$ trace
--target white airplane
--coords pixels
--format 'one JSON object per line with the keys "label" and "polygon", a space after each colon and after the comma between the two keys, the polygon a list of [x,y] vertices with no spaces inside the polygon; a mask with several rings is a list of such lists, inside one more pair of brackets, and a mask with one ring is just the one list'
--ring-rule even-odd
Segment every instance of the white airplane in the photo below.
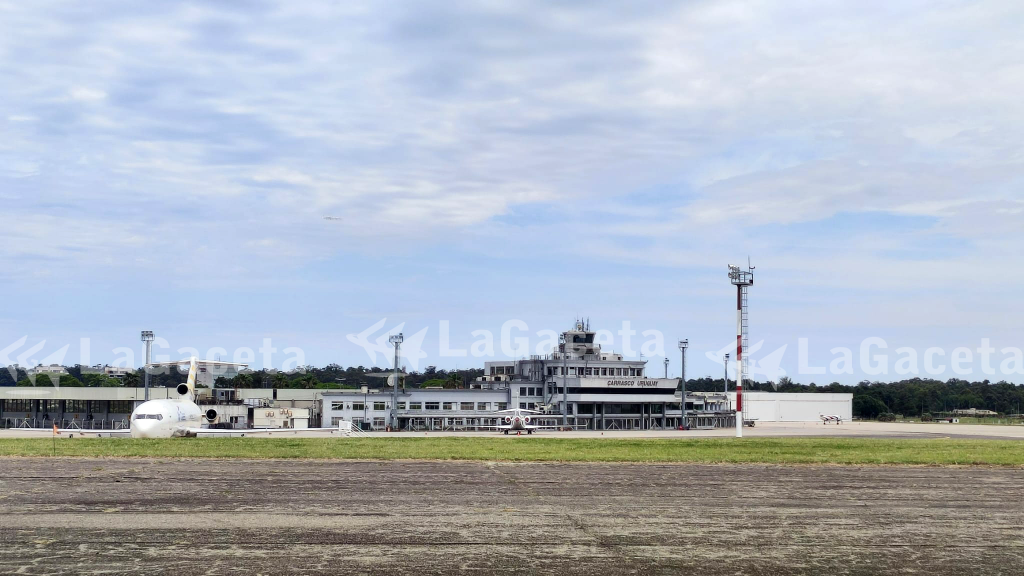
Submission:
{"label": "white airplane", "polygon": [[842,423],[842,417],[838,415],[827,415],[819,414],[819,416],[823,422],[823,424],[827,424],[831,422],[835,422],[838,425]]}
{"label": "white airplane", "polygon": [[[299,432],[340,433],[340,428],[307,428],[215,429],[202,427],[203,419],[212,422],[217,418],[217,411],[211,407],[204,414],[195,401],[195,384],[199,365],[226,365],[239,366],[233,363],[202,360],[192,357],[188,360],[189,370],[186,382],[178,385],[176,389],[178,398],[158,399],[144,402],[134,409],[130,419],[130,430],[98,430],[62,429],[57,432],[87,436],[129,436],[133,438],[170,438],[174,437],[276,435],[293,434]],[[149,367],[182,365],[184,361],[148,364]]]}
{"label": "white airplane", "polygon": [[558,426],[542,426],[531,424],[534,415],[544,415],[544,413],[537,411],[518,408],[496,411],[495,414],[504,415],[500,418],[501,424],[490,427],[502,432],[507,435],[511,432],[525,432],[531,435],[535,430],[548,429],[558,429]]}

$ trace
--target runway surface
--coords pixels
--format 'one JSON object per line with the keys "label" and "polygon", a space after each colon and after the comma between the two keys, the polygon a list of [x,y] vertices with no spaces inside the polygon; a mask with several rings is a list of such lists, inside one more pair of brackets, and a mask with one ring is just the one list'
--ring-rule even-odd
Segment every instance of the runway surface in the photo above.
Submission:
{"label": "runway surface", "polygon": [[727,465],[521,464],[470,462],[367,462],[1,458],[0,467],[0,573],[81,574],[139,572],[177,575],[238,573],[371,574],[697,574],[1019,574],[1024,562],[1024,469]]}
{"label": "runway surface", "polygon": [[[881,422],[867,421],[856,421],[825,425],[820,422],[762,422],[753,427],[744,428],[744,437],[867,437],[890,438],[965,438],[988,439],[1024,439],[1024,425],[995,425]],[[545,430],[536,432],[535,437],[591,438],[680,438],[735,437],[735,428],[704,430],[622,430],[590,431],[586,430],[564,431]],[[472,436],[497,437],[499,433],[492,431],[450,430],[440,431],[399,432],[364,432],[359,434],[372,437]],[[35,429],[0,429],[0,438],[49,438],[52,434],[52,428]],[[274,437],[335,437],[339,435],[320,432],[288,431],[283,429],[274,433]],[[88,430],[71,433],[78,436],[89,437],[94,434]],[[238,430],[239,435],[244,434],[244,430]]]}

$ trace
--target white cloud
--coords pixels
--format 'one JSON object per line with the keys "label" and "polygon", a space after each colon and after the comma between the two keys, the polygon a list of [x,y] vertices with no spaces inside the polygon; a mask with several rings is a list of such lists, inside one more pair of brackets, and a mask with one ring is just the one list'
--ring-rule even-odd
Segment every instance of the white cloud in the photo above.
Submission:
{"label": "white cloud", "polygon": [[[18,4],[0,24],[0,56],[9,64],[0,75],[12,134],[0,147],[1,174],[21,181],[13,214],[28,221],[50,210],[88,221],[116,221],[125,235],[142,237],[154,230],[189,230],[150,247],[156,260],[192,250],[239,249],[233,259],[260,270],[265,252],[298,263],[331,255],[339,246],[451,243],[473,237],[485,251],[505,244],[488,230],[539,232],[544,242],[560,242],[559,229],[600,241],[603,255],[627,261],[638,252],[622,242],[647,241],[643,258],[654,264],[695,266],[729,253],[724,230],[733,225],[747,244],[795,270],[805,265],[785,252],[799,239],[798,226],[847,214],[892,214],[933,219],[930,235],[966,240],[965,263],[1006,257],[1002,251],[970,252],[980,242],[1008,244],[1019,238],[1013,228],[1020,176],[1024,73],[1011,55],[1023,52],[1021,7],[1006,2],[858,5],[827,1],[804,6],[748,1],[550,6],[544,3],[440,3],[429,6],[383,6],[377,3],[250,5],[235,7],[148,5],[113,11],[97,5],[44,10]],[[871,231],[881,245],[849,254],[851,266],[885,267],[884,242],[905,242],[900,230]],[[118,233],[84,242],[81,250],[98,255],[118,248]],[[320,226],[323,213],[344,216],[344,226]],[[69,97],[103,107],[69,105]],[[538,239],[528,250],[545,250]],[[69,266],[84,259],[64,256]]]}
{"label": "white cloud", "polygon": [[107,94],[101,90],[84,87],[74,87],[68,92],[72,99],[82,101],[100,101],[106,99]]}

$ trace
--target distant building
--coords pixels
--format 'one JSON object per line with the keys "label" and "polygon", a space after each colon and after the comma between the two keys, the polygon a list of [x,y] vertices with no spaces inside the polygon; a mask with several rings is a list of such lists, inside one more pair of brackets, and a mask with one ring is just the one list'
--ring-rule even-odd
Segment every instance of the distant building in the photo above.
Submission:
{"label": "distant building", "polygon": [[968,409],[957,409],[953,410],[953,414],[960,416],[974,416],[978,417],[989,416],[997,416],[998,412],[982,409],[970,408]]}
{"label": "distant building", "polygon": [[55,364],[49,365],[40,365],[29,369],[25,372],[30,376],[41,374],[54,375],[67,375],[68,373],[67,369],[63,366]]}
{"label": "distant building", "polygon": [[91,367],[82,367],[80,371],[84,374],[98,374],[121,380],[127,375],[135,372],[135,369],[127,367],[120,367],[98,364]]}

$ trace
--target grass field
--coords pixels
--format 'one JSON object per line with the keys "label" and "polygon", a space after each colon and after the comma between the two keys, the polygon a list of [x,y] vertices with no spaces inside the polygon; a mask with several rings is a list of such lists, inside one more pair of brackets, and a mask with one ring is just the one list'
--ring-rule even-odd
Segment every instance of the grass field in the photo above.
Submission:
{"label": "grass field", "polygon": [[886,465],[957,465],[1024,466],[1024,443],[1004,440],[944,439],[790,438],[625,439],[491,438],[470,437],[463,438],[356,438],[336,439],[190,438],[151,440],[141,439],[57,439],[55,448],[51,439],[0,439],[0,456],[156,457],[161,458],[302,458],[309,459],[547,461],[574,462],[652,462]]}

